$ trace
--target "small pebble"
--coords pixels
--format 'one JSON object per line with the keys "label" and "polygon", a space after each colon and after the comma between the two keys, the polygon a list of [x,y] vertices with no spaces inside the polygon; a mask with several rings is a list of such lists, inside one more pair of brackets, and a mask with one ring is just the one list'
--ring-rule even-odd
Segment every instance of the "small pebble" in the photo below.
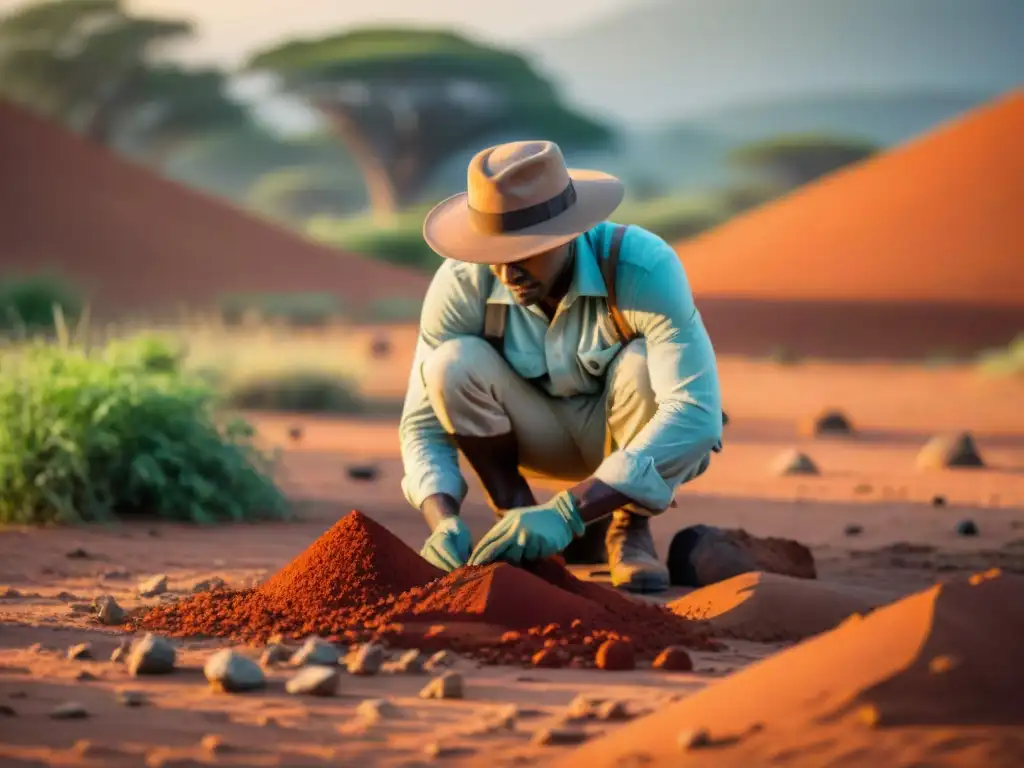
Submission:
{"label": "small pebble", "polygon": [[102,596],[96,600],[97,618],[101,624],[108,626],[118,626],[124,624],[127,617],[126,613],[112,596]]}
{"label": "small pebble", "polygon": [[111,654],[110,661],[115,663],[119,663],[125,661],[130,653],[132,644],[130,639],[122,639],[118,646],[114,650]]}
{"label": "small pebble", "polygon": [[704,729],[693,729],[680,732],[677,739],[678,747],[683,751],[704,747],[710,744],[710,734]]}
{"label": "small pebble", "polygon": [[145,675],[167,674],[174,671],[176,662],[176,649],[166,639],[148,632],[144,637],[133,644],[127,662],[130,674],[134,676]]}
{"label": "small pebble", "polygon": [[936,507],[943,507],[947,505],[947,500],[945,496],[939,495],[934,495],[931,500],[931,506]]}
{"label": "small pebble", "polygon": [[297,442],[301,440],[303,436],[303,430],[301,426],[296,425],[288,428],[288,436],[293,442]]}
{"label": "small pebble", "polygon": [[428,758],[435,759],[441,759],[461,754],[467,754],[468,749],[445,745],[439,742],[430,742],[424,748],[424,753]]}
{"label": "small pebble", "polygon": [[359,648],[348,661],[346,665],[348,672],[353,675],[370,676],[378,673],[385,658],[383,647],[372,643],[366,643]]}
{"label": "small pebble", "polygon": [[80,719],[88,717],[89,713],[82,703],[74,702],[64,702],[50,712],[50,717],[54,719]]}
{"label": "small pebble", "polygon": [[70,660],[88,660],[94,658],[91,646],[89,643],[82,643],[70,647],[67,652],[67,658]]}
{"label": "small pebble", "polygon": [[261,689],[267,684],[263,671],[259,665],[250,659],[230,649],[224,649],[214,654],[209,658],[204,666],[204,676],[214,689],[229,693],[236,693]]}
{"label": "small pebble", "polygon": [[403,653],[396,662],[394,666],[395,671],[404,674],[422,674],[424,671],[424,666],[427,659],[418,649],[412,649]]}
{"label": "small pebble", "polygon": [[146,696],[142,691],[131,689],[124,689],[117,692],[117,698],[118,702],[125,706],[132,707],[139,707],[146,703]]}
{"label": "small pebble", "polygon": [[377,478],[378,474],[378,470],[375,466],[369,465],[355,465],[347,467],[347,473],[350,479],[362,481],[371,481]]}
{"label": "small pebble", "polygon": [[595,712],[597,720],[608,721],[624,721],[632,719],[632,716],[624,702],[616,700],[610,700],[600,705]]}
{"label": "small pebble", "polygon": [[680,646],[669,646],[662,651],[655,659],[652,665],[654,669],[659,669],[669,671],[692,671],[693,667],[692,659],[686,649]]}
{"label": "small pebble", "polygon": [[856,536],[862,534],[864,530],[862,525],[854,523],[844,526],[844,535],[849,536]]}
{"label": "small pebble", "polygon": [[158,574],[140,582],[138,589],[139,596],[145,598],[157,596],[166,592],[168,588],[168,577],[164,574]]}
{"label": "small pebble", "polygon": [[979,535],[979,529],[977,525],[973,520],[966,519],[959,522],[956,527],[956,531],[958,535],[968,537]]}
{"label": "small pebble", "polygon": [[456,672],[446,672],[432,680],[419,692],[419,697],[425,699],[464,699],[464,688],[462,675]]}
{"label": "small pebble", "polygon": [[603,700],[587,696],[583,694],[579,694],[570,702],[566,709],[565,717],[570,720],[583,720],[588,719],[594,716],[596,707],[601,704]]}
{"label": "small pebble", "polygon": [[577,745],[586,741],[588,737],[585,731],[576,729],[558,728],[544,728],[535,732],[531,739],[531,743],[535,745],[550,746],[558,746]]}
{"label": "small pebble", "polygon": [[635,669],[635,654],[633,644],[627,641],[613,639],[604,641],[599,647],[596,656],[596,664],[598,668],[610,671],[623,671]]}
{"label": "small pebble", "polygon": [[342,655],[338,648],[317,636],[310,636],[290,659],[290,664],[296,667],[306,665],[337,665]]}
{"label": "small pebble", "polygon": [[443,650],[435,653],[424,663],[423,667],[426,672],[433,672],[443,670],[453,665],[457,659],[455,655],[449,651]]}
{"label": "small pebble", "polygon": [[299,695],[303,694],[326,697],[335,695],[340,681],[340,676],[336,662],[333,666],[307,665],[286,682],[286,691],[291,694]]}
{"label": "small pebble", "polygon": [[393,718],[399,714],[398,708],[392,703],[386,699],[371,699],[361,702],[356,709],[356,715],[364,721],[373,723],[378,722],[384,719]]}
{"label": "small pebble", "polygon": [[225,588],[227,585],[225,581],[217,576],[212,578],[199,581],[194,584],[191,589],[192,594],[196,594],[213,591]]}
{"label": "small pebble", "polygon": [[91,556],[84,548],[78,547],[71,550],[66,553],[65,557],[69,559],[87,559],[91,557]]}
{"label": "small pebble", "polygon": [[267,646],[261,655],[260,660],[260,664],[265,667],[271,667],[280,664],[285,664],[292,658],[293,652],[290,648],[282,644],[273,643]]}

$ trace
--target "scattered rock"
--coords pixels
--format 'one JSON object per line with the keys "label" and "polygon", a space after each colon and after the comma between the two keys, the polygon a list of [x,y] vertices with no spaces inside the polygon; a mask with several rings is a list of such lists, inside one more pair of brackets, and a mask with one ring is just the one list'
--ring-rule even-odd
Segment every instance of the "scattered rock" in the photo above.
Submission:
{"label": "scattered rock", "polygon": [[5,704],[0,704],[0,717],[16,717],[17,713],[15,709],[9,705]]}
{"label": "scattered rock", "polygon": [[124,624],[127,618],[127,614],[114,598],[108,595],[104,595],[96,599],[95,603],[97,612],[97,618],[100,623],[106,626],[118,626]]}
{"label": "scattered rock", "polygon": [[425,656],[417,649],[412,649],[403,653],[394,664],[394,671],[404,674],[421,674],[425,671],[424,667],[427,660]]}
{"label": "scattered rock", "polygon": [[285,664],[290,661],[293,655],[293,650],[282,644],[272,643],[267,645],[260,658],[260,664],[265,667],[272,667],[279,664]]}
{"label": "scattered rock", "polygon": [[337,647],[317,636],[310,636],[290,659],[291,666],[316,665],[337,665],[342,655]]}
{"label": "scattered rock", "polygon": [[124,689],[117,692],[117,698],[118,702],[125,706],[132,707],[139,707],[146,703],[146,696],[142,691],[131,689]]}
{"label": "scattered rock", "polygon": [[462,675],[456,672],[448,671],[431,680],[419,693],[419,697],[425,699],[464,699],[464,688]]}
{"label": "scattered rock", "polygon": [[83,547],[77,547],[65,553],[65,557],[69,559],[88,559],[92,557]]}
{"label": "scattered rock", "polygon": [[468,748],[449,745],[445,745],[437,741],[426,744],[424,748],[424,753],[428,758],[435,759],[443,759],[471,753]]}
{"label": "scattered rock", "polygon": [[931,500],[931,506],[936,507],[942,507],[946,506],[947,502],[946,498],[941,495],[934,495]]}
{"label": "scattered rock", "polygon": [[88,643],[82,643],[70,647],[67,652],[67,658],[70,660],[89,660],[94,658],[91,645]]}
{"label": "scattered rock", "polygon": [[851,523],[844,527],[844,535],[849,536],[856,536],[862,534],[864,530],[863,526],[855,523]]}
{"label": "scattered rock", "polygon": [[370,349],[372,357],[377,359],[386,358],[390,353],[392,348],[390,340],[383,336],[378,336],[373,338]]}
{"label": "scattered rock", "polygon": [[820,475],[819,469],[808,456],[794,449],[790,449],[777,456],[770,466],[771,471],[777,475],[784,476],[807,475]]}
{"label": "scattered rock", "polygon": [[73,614],[77,615],[84,614],[92,614],[95,610],[95,605],[91,603],[72,603],[69,607],[69,611]]}
{"label": "scattered rock", "polygon": [[228,587],[227,584],[221,577],[212,577],[212,578],[199,581],[192,586],[191,591],[194,594],[214,591]]}
{"label": "scattered rock", "polygon": [[454,664],[457,660],[457,656],[451,652],[446,650],[442,650],[435,653],[424,663],[423,667],[425,671],[430,672],[440,671],[446,669]]}
{"label": "scattered rock", "polygon": [[669,646],[662,651],[655,659],[652,665],[654,669],[659,669],[667,671],[693,671],[693,662],[687,650],[681,646]]}
{"label": "scattered rock", "polygon": [[965,519],[957,523],[956,531],[959,536],[970,537],[979,535],[979,529],[977,525],[973,520]]}
{"label": "scattered rock", "polygon": [[298,442],[302,440],[303,434],[303,428],[299,425],[294,425],[289,428],[287,433],[289,438],[292,442]]}
{"label": "scattered rock", "polygon": [[353,480],[362,481],[371,481],[376,479],[378,475],[378,470],[376,466],[370,465],[351,465],[347,467],[348,477]]}
{"label": "scattered rock", "polygon": [[827,409],[809,418],[803,420],[800,424],[799,432],[804,436],[815,437],[850,436],[855,433],[851,422],[845,414],[838,410]]}
{"label": "scattered rock", "polygon": [[133,644],[127,662],[130,674],[134,676],[144,675],[167,674],[174,671],[176,660],[176,651],[169,641],[157,635],[148,632],[144,637]]}
{"label": "scattered rock", "polygon": [[94,681],[99,679],[96,675],[92,673],[87,670],[79,670],[75,675],[74,679],[79,682],[85,682]]}
{"label": "scattered rock", "polygon": [[578,721],[592,718],[595,714],[596,707],[603,703],[603,699],[591,697],[583,694],[579,694],[570,702],[566,709],[564,716],[568,721]]}
{"label": "scattered rock", "polygon": [[595,661],[598,668],[609,671],[623,671],[635,669],[635,654],[633,644],[629,641],[618,639],[610,639],[602,643],[597,652]]}
{"label": "scattered rock", "polygon": [[917,468],[923,470],[930,470],[952,468],[981,468],[985,465],[971,434],[966,432],[958,434],[937,436],[928,441],[919,452],[916,459]]}
{"label": "scattered rock", "polygon": [[711,743],[710,734],[704,729],[689,729],[680,732],[677,738],[677,742],[680,750],[686,751],[707,746]]}
{"label": "scattered rock", "polygon": [[127,569],[123,568],[117,568],[105,571],[99,576],[104,580],[113,580],[111,581],[125,580],[129,579],[131,575]]}
{"label": "scattered rock", "polygon": [[336,661],[333,666],[317,665],[307,665],[286,682],[286,691],[291,694],[302,695],[302,694],[327,697],[334,696],[338,688],[340,676]]}
{"label": "scattered rock", "polygon": [[534,667],[543,668],[560,668],[564,667],[567,661],[563,652],[556,647],[548,647],[534,654],[531,660]]}
{"label": "scattered rock", "polygon": [[22,593],[18,590],[12,587],[8,587],[4,589],[0,589],[0,597],[14,599],[22,597]]}
{"label": "scattered rock", "polygon": [[214,654],[209,658],[204,666],[204,675],[213,688],[228,693],[236,693],[260,689],[266,686],[266,679],[260,666],[250,659],[230,649],[224,649]]}
{"label": "scattered rock", "polygon": [[230,751],[230,748],[221,735],[213,734],[208,734],[203,736],[200,742],[200,747],[206,752],[212,755],[222,754]]}
{"label": "scattered rock", "polygon": [[378,722],[384,719],[393,718],[399,716],[399,710],[395,705],[386,699],[371,699],[361,702],[356,709],[356,715],[364,721],[373,723]]}
{"label": "scattered rock", "polygon": [[584,731],[576,729],[558,728],[544,728],[535,732],[531,739],[531,743],[535,745],[550,746],[560,746],[577,745],[587,741],[588,735]]}
{"label": "scattered rock", "polygon": [[132,645],[131,640],[127,639],[122,639],[122,640],[112,653],[110,659],[111,662],[118,663],[125,661],[130,653]]}
{"label": "scattered rock", "polygon": [[609,700],[598,706],[595,713],[597,720],[615,722],[630,720],[633,716],[630,712],[625,702],[617,700]]}
{"label": "scattered rock", "polygon": [[756,537],[741,529],[722,529],[705,525],[694,525],[679,531],[670,542],[667,560],[671,583],[678,586],[701,587],[753,571],[761,571],[801,578],[817,578],[814,558],[809,548],[794,540],[770,537],[764,538]]}
{"label": "scattered rock", "polygon": [[384,647],[371,643],[366,643],[357,650],[348,661],[346,667],[350,674],[366,676],[377,674],[385,658]]}
{"label": "scattered rock", "polygon": [[146,598],[158,596],[168,591],[168,577],[164,574],[158,574],[140,582],[138,588],[138,593],[140,597]]}
{"label": "scattered rock", "polygon": [[66,702],[59,705],[50,712],[50,717],[54,719],[80,719],[88,717],[89,713],[85,706],[77,702]]}

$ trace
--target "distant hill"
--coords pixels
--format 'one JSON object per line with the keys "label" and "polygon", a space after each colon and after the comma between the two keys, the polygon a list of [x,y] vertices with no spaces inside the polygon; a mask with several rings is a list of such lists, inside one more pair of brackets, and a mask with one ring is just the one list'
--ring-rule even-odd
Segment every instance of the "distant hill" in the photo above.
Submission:
{"label": "distant hill", "polygon": [[653,0],[648,4],[563,35],[527,45],[543,67],[560,81],[574,102],[622,121],[654,124],[693,118],[730,107],[832,93],[915,92],[994,95],[1024,81],[1024,3],[1019,0]]}

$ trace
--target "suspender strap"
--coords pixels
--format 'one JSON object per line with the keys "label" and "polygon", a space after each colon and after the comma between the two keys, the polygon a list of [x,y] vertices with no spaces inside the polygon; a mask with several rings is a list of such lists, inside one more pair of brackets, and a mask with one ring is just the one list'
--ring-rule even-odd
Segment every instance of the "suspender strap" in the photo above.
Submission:
{"label": "suspender strap", "polygon": [[508,304],[488,303],[485,308],[484,329],[484,337],[495,349],[498,353],[503,355],[504,349],[504,338],[508,309]]}
{"label": "suspender strap", "polygon": [[608,310],[620,342],[626,345],[634,336],[634,331],[617,305],[616,285],[616,275],[622,242],[627,229],[627,225],[617,225],[613,231],[608,256],[601,262],[602,274],[606,288]]}

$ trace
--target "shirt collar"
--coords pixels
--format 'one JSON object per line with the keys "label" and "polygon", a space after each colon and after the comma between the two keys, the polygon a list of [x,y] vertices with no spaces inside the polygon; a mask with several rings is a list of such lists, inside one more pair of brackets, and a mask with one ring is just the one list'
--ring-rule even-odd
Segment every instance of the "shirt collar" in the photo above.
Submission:
{"label": "shirt collar", "polygon": [[[574,267],[574,276],[563,302],[567,307],[580,297],[607,297],[607,293],[597,256],[591,246],[591,239],[581,235],[576,240],[576,253]],[[514,305],[516,300],[500,280],[495,277],[487,303]]]}

